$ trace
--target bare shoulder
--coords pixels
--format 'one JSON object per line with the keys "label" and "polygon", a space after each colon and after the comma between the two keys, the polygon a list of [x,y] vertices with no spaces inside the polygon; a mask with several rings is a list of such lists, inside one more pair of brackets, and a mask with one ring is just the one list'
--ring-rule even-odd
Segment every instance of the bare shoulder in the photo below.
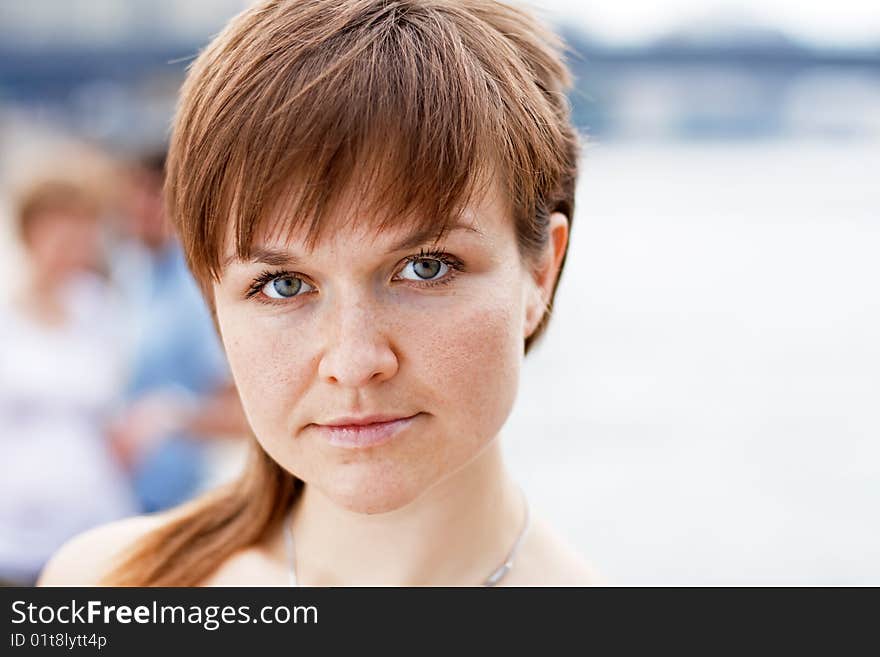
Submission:
{"label": "bare shoulder", "polygon": [[36,586],[96,586],[103,575],[109,571],[117,557],[144,535],[171,519],[170,512],[164,512],[127,518],[99,526],[75,536],[62,545],[43,568]]}
{"label": "bare shoulder", "polygon": [[534,518],[528,537],[515,561],[515,565],[505,583],[510,586],[570,586],[574,587],[601,586],[606,584],[593,566],[567,541],[559,535],[556,531],[540,518]]}

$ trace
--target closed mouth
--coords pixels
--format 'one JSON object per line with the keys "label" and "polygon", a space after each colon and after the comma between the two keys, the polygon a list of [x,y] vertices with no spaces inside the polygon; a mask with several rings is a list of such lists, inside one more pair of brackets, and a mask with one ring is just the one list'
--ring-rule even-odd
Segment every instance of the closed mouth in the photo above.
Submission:
{"label": "closed mouth", "polygon": [[344,424],[314,424],[310,425],[324,438],[332,445],[352,449],[374,447],[388,442],[398,434],[410,426],[421,413],[415,415],[385,419],[378,421],[364,422],[377,416],[361,418],[355,424],[347,417]]}

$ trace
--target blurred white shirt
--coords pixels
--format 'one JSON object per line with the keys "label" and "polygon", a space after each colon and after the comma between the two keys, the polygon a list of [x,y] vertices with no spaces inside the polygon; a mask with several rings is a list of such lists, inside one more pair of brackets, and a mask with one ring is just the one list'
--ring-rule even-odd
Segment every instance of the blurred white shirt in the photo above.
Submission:
{"label": "blurred white shirt", "polygon": [[26,582],[33,580],[52,553],[65,541],[90,527],[136,513],[136,503],[124,474],[109,452],[104,431],[105,423],[119,401],[125,376],[128,349],[118,304],[100,277],[85,276],[66,286],[65,294],[71,319],[62,327],[44,326],[11,307],[0,308],[0,578]]}

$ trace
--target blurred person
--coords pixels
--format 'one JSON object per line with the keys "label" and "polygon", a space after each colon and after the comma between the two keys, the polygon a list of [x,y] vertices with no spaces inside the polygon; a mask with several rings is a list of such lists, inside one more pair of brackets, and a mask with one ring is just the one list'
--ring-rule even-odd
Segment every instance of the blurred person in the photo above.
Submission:
{"label": "blurred person", "polygon": [[210,483],[213,474],[208,471],[208,439],[220,436],[239,436],[249,432],[235,391],[229,380],[228,368],[210,316],[184,260],[182,252],[165,220],[162,196],[165,154],[160,150],[145,154],[125,171],[121,195],[124,229],[129,239],[114,247],[112,274],[128,305],[127,319],[132,338],[131,374],[126,386],[127,405],[114,424],[112,432],[114,448],[129,468],[142,511],[153,512],[181,503]]}
{"label": "blurred person", "polygon": [[0,527],[0,578],[9,582],[32,583],[48,556],[70,537],[90,527],[135,513],[138,509],[123,472],[108,446],[105,429],[124,379],[126,356],[125,339],[120,330],[120,305],[102,275],[100,203],[85,185],[60,178],[36,180],[21,194],[14,214],[15,228],[22,245],[27,268],[7,305],[0,307]]}
{"label": "blurred person", "polygon": [[596,582],[584,559],[541,518],[531,518],[527,498],[503,463],[500,432],[514,405],[523,358],[545,329],[566,253],[574,200],[578,145],[565,97],[569,77],[558,40],[525,12],[492,0],[450,2],[361,0],[293,2],[263,0],[236,17],[191,66],[182,93],[169,154],[167,201],[189,263],[216,320],[253,434],[251,458],[239,478],[173,510],[109,524],[72,540],[46,566],[40,584],[177,585],[582,585]]}

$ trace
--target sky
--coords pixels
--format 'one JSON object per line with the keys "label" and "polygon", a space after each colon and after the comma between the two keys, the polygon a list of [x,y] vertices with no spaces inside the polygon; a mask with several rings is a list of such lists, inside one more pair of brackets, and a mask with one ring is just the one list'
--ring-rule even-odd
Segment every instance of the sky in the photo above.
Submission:
{"label": "sky", "polygon": [[781,29],[791,36],[825,46],[849,46],[880,45],[880,0],[741,0],[734,2],[727,0],[519,0],[518,4],[534,7],[547,18],[574,19],[589,31],[603,40],[623,44],[638,43],[660,35],[685,23],[708,20],[715,16],[755,21],[759,25],[767,25]]}

